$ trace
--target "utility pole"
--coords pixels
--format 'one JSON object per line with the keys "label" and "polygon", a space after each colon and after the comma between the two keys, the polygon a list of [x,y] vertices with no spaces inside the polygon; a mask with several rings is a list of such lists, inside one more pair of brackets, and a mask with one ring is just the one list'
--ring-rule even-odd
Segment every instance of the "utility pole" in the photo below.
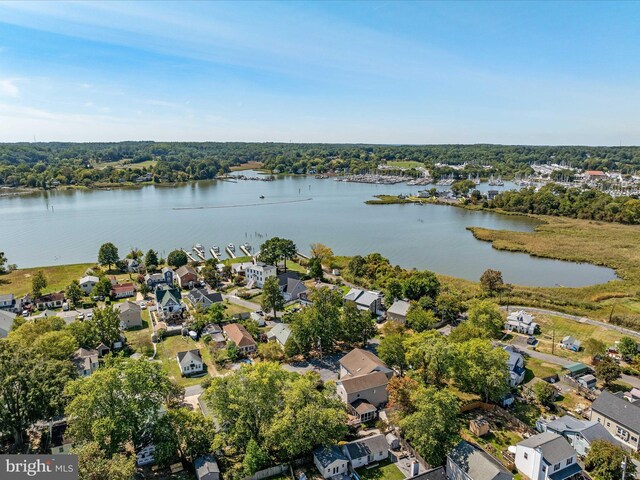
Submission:
{"label": "utility pole", "polygon": [[622,479],[620,480],[625,480],[626,470],[626,459],[623,459],[621,463],[622,471]]}
{"label": "utility pole", "polygon": [[555,352],[555,325],[554,325],[552,333],[552,356]]}

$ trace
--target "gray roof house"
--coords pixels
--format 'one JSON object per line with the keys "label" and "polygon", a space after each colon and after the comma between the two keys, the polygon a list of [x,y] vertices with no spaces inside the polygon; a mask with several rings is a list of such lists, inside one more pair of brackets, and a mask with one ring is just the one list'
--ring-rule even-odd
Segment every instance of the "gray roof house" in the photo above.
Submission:
{"label": "gray roof house", "polygon": [[126,301],[122,303],[117,305],[119,312],[120,325],[122,329],[127,329],[135,327],[142,327],[141,307],[136,303],[130,301]]}
{"label": "gray roof house", "polygon": [[587,453],[591,443],[596,440],[604,440],[610,443],[615,444],[619,442],[608,432],[604,426],[596,421],[584,420],[573,417],[569,415],[565,415],[552,421],[546,421],[542,419],[536,422],[536,429],[541,432],[549,431],[564,436],[577,453],[584,457]]}
{"label": "gray roof house", "polygon": [[381,293],[376,291],[370,291],[354,288],[352,288],[344,297],[344,301],[352,301],[356,303],[357,307],[361,310],[368,310],[376,314],[382,314],[382,299],[383,297]]}
{"label": "gray roof house", "polygon": [[288,339],[291,334],[291,330],[288,324],[280,323],[274,326],[267,334],[268,341],[277,341],[280,345],[284,347]]}
{"label": "gray roof house", "polygon": [[198,349],[194,349],[189,351],[178,352],[177,356],[177,360],[179,365],[180,370],[183,376],[191,375],[203,372],[204,368],[204,363],[202,359],[201,355]]}
{"label": "gray roof house", "polygon": [[562,340],[560,344],[562,348],[568,349],[576,352],[580,350],[581,346],[581,341],[578,340],[571,336],[565,336]]}
{"label": "gray roof house", "polygon": [[187,297],[193,306],[202,305],[203,308],[207,308],[216,303],[222,302],[223,300],[222,294],[219,292],[211,292],[204,288],[193,288],[187,295]]}
{"label": "gray roof house", "polygon": [[593,403],[591,409],[591,414],[590,419],[603,425],[618,441],[637,452],[640,451],[640,400],[630,401],[625,399],[623,394],[613,394],[607,391],[603,391]]}
{"label": "gray roof house", "polygon": [[197,458],[194,463],[194,467],[196,471],[196,475],[198,480],[219,480],[220,476],[220,470],[217,463],[216,459],[211,455],[206,455]]}
{"label": "gray roof house", "polygon": [[334,446],[329,448],[320,447],[315,449],[313,453],[314,464],[325,480],[326,479],[336,477],[340,477],[348,473],[349,461],[338,446]]}
{"label": "gray roof house", "polygon": [[79,281],[80,287],[83,292],[87,295],[91,294],[92,290],[99,281],[99,277],[91,275],[83,276]]}
{"label": "gray roof house", "polygon": [[71,360],[75,367],[80,377],[87,377],[96,371],[99,366],[99,354],[97,350],[91,349],[80,348],[74,352]]}
{"label": "gray roof house", "polygon": [[0,309],[11,309],[14,307],[15,301],[14,294],[9,293],[11,294],[0,294]]}
{"label": "gray roof house", "polygon": [[387,311],[387,320],[394,320],[402,323],[406,323],[406,317],[411,305],[408,301],[402,300],[396,300]]}
{"label": "gray roof house", "polygon": [[509,369],[509,376],[510,374],[509,383],[512,388],[513,388],[519,385],[524,379],[526,371],[524,367],[524,357],[512,346],[505,346],[504,349],[508,354],[507,364]]}
{"label": "gray roof house", "polygon": [[370,463],[383,461],[388,458],[389,448],[386,438],[383,434],[378,434],[372,436],[366,437],[347,443],[342,446],[342,451],[349,459],[353,468],[357,468],[368,465]]}
{"label": "gray roof house", "polygon": [[3,310],[0,310],[0,338],[6,338],[12,327],[13,322],[17,315],[14,313]]}
{"label": "gray roof house", "polygon": [[446,463],[446,475],[449,480],[513,480],[513,475],[508,471],[496,460],[488,454],[479,448],[465,441],[461,441],[447,456]]}

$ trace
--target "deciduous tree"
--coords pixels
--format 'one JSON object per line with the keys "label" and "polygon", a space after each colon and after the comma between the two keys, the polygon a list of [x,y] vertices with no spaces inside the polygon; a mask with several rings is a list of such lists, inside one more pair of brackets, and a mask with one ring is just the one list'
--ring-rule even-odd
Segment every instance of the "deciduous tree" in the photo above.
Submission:
{"label": "deciduous tree", "polygon": [[265,312],[272,311],[274,318],[278,319],[277,314],[278,310],[283,310],[285,302],[284,297],[279,285],[277,277],[270,277],[265,280],[263,287],[263,297],[261,303],[261,307]]}
{"label": "deciduous tree", "polygon": [[468,323],[485,331],[490,338],[498,338],[501,336],[504,323],[502,315],[497,304],[487,300],[482,301],[474,301],[471,305],[468,311]]}
{"label": "deciduous tree", "polygon": [[483,273],[480,279],[480,283],[482,288],[485,293],[492,295],[497,293],[501,291],[504,286],[502,272],[496,270],[490,269],[486,269]]}
{"label": "deciduous tree", "polygon": [[42,291],[46,288],[47,284],[47,280],[42,270],[38,270],[32,279],[32,295],[35,299],[42,295]]}
{"label": "deciduous tree", "polygon": [[98,263],[104,266],[108,266],[108,269],[111,269],[111,266],[118,262],[119,258],[118,248],[112,243],[109,242],[102,245],[101,246],[98,253]]}
{"label": "deciduous tree", "polygon": [[627,478],[633,478],[636,468],[629,453],[621,447],[610,443],[604,440],[594,440],[591,444],[585,460],[585,467],[588,472],[598,480],[622,480],[622,462],[626,462],[626,470]]}
{"label": "deciduous tree", "polygon": [[608,387],[616,380],[620,378],[622,370],[618,363],[609,357],[605,357],[599,362],[595,366],[595,370],[596,376],[600,379],[604,381],[606,387]]}
{"label": "deciduous tree", "polygon": [[66,297],[71,303],[74,307],[78,305],[84,294],[84,293],[80,287],[78,280],[73,280],[70,285],[66,288],[65,293]]}
{"label": "deciduous tree", "polygon": [[400,425],[407,438],[426,461],[431,465],[442,465],[447,454],[459,440],[458,403],[457,397],[447,389],[439,390],[433,387],[419,389],[415,396],[416,410],[401,420]]}
{"label": "deciduous tree", "polygon": [[188,263],[188,259],[187,255],[184,251],[180,250],[175,250],[170,252],[167,258],[167,264],[176,268],[186,265]]}

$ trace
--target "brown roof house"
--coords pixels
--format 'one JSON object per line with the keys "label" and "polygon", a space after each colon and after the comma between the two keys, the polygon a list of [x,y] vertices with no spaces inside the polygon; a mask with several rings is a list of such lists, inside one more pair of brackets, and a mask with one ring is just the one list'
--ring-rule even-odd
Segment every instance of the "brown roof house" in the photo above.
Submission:
{"label": "brown roof house", "polygon": [[253,338],[246,329],[242,325],[235,323],[223,326],[223,330],[229,340],[234,342],[241,352],[246,355],[253,352],[258,348]]}
{"label": "brown roof house", "polygon": [[119,316],[121,328],[128,329],[142,326],[141,307],[136,303],[129,301],[123,302],[125,303],[118,304]]}
{"label": "brown roof house", "polygon": [[52,293],[44,295],[40,297],[35,300],[36,307],[40,310],[59,308],[63,306],[64,300],[64,293],[60,292],[58,293]]}
{"label": "brown roof house", "polygon": [[388,367],[374,354],[365,350],[355,348],[340,360],[340,378],[336,384],[336,393],[347,406],[350,413],[356,417],[358,421],[363,422],[375,419],[378,413],[378,409],[388,402],[387,384],[394,371]]}
{"label": "brown roof house", "polygon": [[192,267],[188,265],[183,265],[176,270],[176,275],[179,284],[181,288],[186,289],[191,289],[194,285],[198,278],[196,270]]}

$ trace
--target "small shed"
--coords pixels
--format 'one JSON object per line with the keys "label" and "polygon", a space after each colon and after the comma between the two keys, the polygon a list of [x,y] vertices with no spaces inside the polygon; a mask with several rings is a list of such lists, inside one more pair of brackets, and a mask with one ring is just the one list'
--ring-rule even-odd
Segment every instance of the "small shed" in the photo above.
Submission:
{"label": "small shed", "polygon": [[483,418],[477,418],[479,419],[474,419],[470,421],[469,429],[475,436],[481,437],[489,433],[490,429],[489,422]]}
{"label": "small shed", "polygon": [[577,382],[584,387],[590,389],[595,389],[597,380],[595,376],[591,374],[587,374],[582,376],[577,379]]}
{"label": "small shed", "polygon": [[400,447],[400,443],[398,438],[392,433],[388,433],[386,436],[386,440],[391,450],[395,451],[399,449]]}

